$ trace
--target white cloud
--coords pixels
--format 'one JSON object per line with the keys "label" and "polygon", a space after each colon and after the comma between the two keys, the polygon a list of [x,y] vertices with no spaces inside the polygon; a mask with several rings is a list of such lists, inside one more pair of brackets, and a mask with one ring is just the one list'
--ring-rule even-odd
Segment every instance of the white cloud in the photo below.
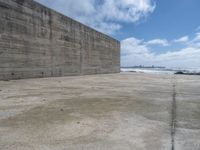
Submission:
{"label": "white cloud", "polygon": [[140,40],[133,37],[126,39],[122,41],[121,42],[121,52],[122,66],[142,65],[148,65],[148,60],[153,58],[154,56],[154,54],[150,52],[150,51],[147,46],[143,43],[143,40]]}
{"label": "white cloud", "polygon": [[196,35],[193,41],[196,42],[200,42],[200,32],[198,33],[196,33]]}
{"label": "white cloud", "polygon": [[121,43],[122,56],[121,58],[122,66],[126,66],[143,65],[149,65],[147,66],[153,65],[171,67],[180,67],[184,68],[191,67],[200,67],[200,48],[194,47],[187,47],[177,51],[169,51],[165,53],[161,54],[157,54],[153,53],[147,45],[141,40],[132,37],[124,40]]}
{"label": "white cloud", "polygon": [[200,32],[198,33],[196,33],[194,39],[193,38],[190,42],[189,40],[189,44],[187,44],[191,47],[195,47],[200,48]]}
{"label": "white cloud", "polygon": [[121,23],[124,22],[130,22],[134,23],[147,16],[154,11],[154,10],[156,6],[155,2],[152,0],[83,0],[70,0],[58,0],[54,1],[50,0],[35,0],[64,14],[75,19],[96,29],[103,32],[111,34],[117,31],[122,27]]}
{"label": "white cloud", "polygon": [[174,42],[179,43],[185,43],[189,41],[189,37],[188,36],[184,36],[178,39],[175,39]]}
{"label": "white cloud", "polygon": [[121,53],[123,56],[132,55],[132,54],[142,56],[140,55],[147,54],[149,52],[147,47],[145,47],[147,46],[143,44],[143,40],[140,40],[133,37],[126,39],[122,41],[121,42],[121,47],[122,51]]}
{"label": "white cloud", "polygon": [[144,17],[150,13],[151,13],[154,11],[155,7],[155,3],[152,3],[152,0],[104,0],[104,2],[102,5],[100,11],[99,9],[100,17],[101,17],[107,20],[118,21],[131,22],[135,22],[139,20],[140,18]]}
{"label": "white cloud", "polygon": [[158,45],[165,46],[169,46],[169,42],[165,39],[155,39],[151,40],[145,43],[148,45]]}

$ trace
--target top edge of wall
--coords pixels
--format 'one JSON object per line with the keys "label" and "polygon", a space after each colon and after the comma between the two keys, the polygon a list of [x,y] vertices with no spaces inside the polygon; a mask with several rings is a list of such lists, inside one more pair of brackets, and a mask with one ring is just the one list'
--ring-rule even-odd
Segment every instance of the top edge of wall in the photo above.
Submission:
{"label": "top edge of wall", "polygon": [[[42,4],[34,0],[26,0],[26,2],[31,2],[36,4],[39,5],[39,6],[49,10],[62,16],[73,21],[82,25],[85,26],[85,27],[90,29],[96,32],[105,36],[106,37],[111,39],[120,44],[120,41],[110,36],[109,35],[99,31],[89,26],[85,25],[85,24],[78,21],[72,18],[57,11]],[[25,1],[23,0],[18,0],[19,1]],[[14,0],[14,1],[18,1],[16,0]]]}

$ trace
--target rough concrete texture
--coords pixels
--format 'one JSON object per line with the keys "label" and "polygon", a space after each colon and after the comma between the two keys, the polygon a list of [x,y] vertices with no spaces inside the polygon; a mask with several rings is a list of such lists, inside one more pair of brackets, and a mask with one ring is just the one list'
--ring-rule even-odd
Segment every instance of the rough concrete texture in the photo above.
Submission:
{"label": "rough concrete texture", "polygon": [[[34,79],[11,81],[0,81],[0,149],[5,150],[172,150],[172,146],[177,150],[200,150],[200,95],[199,91],[200,87],[200,77],[195,76],[154,75],[131,73],[120,73],[122,74],[93,75],[89,76]],[[172,134],[173,130],[172,123],[175,117],[174,129],[175,133]]]}
{"label": "rough concrete texture", "polygon": [[120,71],[120,44],[117,40],[113,39],[108,36],[94,30],[80,23],[60,14],[37,3],[32,0],[0,0],[0,80],[15,79],[26,78],[58,76],[77,75],[107,73],[114,73]]}

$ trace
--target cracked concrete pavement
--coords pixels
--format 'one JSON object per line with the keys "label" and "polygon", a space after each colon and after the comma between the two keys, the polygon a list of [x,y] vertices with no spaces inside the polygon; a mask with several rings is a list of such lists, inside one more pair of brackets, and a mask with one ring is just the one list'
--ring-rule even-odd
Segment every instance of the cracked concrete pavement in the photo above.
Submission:
{"label": "cracked concrete pavement", "polygon": [[[32,79],[5,81],[0,81],[0,149],[5,150],[95,150],[171,150],[173,146],[175,150],[200,150],[200,95],[199,91],[200,87],[199,76],[164,75],[160,75],[133,73],[121,73],[119,74],[93,75],[87,76],[64,77],[54,78]],[[173,99],[174,95],[176,107],[174,114],[172,110],[174,106]],[[172,122],[174,122],[174,128],[172,128]],[[175,133],[172,137],[172,130]],[[172,88],[175,84],[175,89]]]}

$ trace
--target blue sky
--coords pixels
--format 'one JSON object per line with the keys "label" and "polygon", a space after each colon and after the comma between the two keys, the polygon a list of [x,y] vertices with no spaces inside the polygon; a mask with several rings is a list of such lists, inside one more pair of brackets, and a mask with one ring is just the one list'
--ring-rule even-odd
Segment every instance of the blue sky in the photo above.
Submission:
{"label": "blue sky", "polygon": [[199,17],[200,11],[199,7],[200,5],[200,0],[83,0],[55,0],[57,1],[49,0],[36,0],[39,2],[64,14],[113,37],[121,41],[121,66],[148,65],[152,65],[181,68],[200,68],[200,21]]}
{"label": "blue sky", "polygon": [[137,24],[125,24],[125,25],[121,33],[122,34],[117,35],[117,37],[121,40],[125,39],[127,37],[131,36],[135,36],[142,39],[149,40],[153,39],[154,38],[160,38],[173,39],[178,38],[185,35],[192,35],[197,27],[200,26],[200,21],[199,17],[200,11],[199,6],[200,8],[200,1],[198,0],[156,0],[156,7],[153,13],[151,13],[145,21]]}

